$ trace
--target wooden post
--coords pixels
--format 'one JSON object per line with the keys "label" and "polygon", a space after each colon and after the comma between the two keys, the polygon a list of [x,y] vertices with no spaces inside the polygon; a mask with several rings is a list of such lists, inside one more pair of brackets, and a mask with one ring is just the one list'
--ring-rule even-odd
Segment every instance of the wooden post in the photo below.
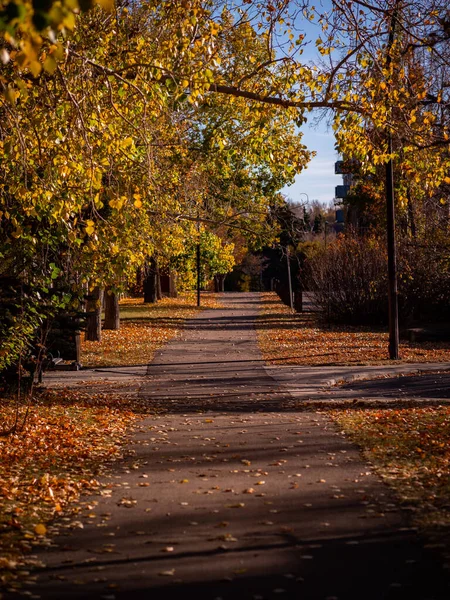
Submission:
{"label": "wooden post", "polygon": [[103,329],[108,330],[120,330],[120,317],[119,300],[118,295],[111,290],[111,288],[107,288],[105,292],[105,318],[103,326]]}

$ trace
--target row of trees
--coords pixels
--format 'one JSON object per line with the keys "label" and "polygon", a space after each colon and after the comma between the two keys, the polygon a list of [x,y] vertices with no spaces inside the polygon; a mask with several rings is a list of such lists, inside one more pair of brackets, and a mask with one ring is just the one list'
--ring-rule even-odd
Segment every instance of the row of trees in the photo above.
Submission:
{"label": "row of trees", "polygon": [[[98,7],[78,16],[71,34],[64,19],[62,29],[34,40],[30,51],[30,31],[17,26],[15,38],[5,33],[0,130],[2,162],[0,212],[0,275],[12,290],[3,296],[0,369],[14,363],[25,351],[39,325],[60,310],[78,310],[86,292],[91,298],[90,311],[98,314],[101,288],[108,287],[110,296],[135,280],[137,269],[144,269],[150,277],[155,268],[178,270],[180,284],[189,285],[197,242],[212,274],[228,272],[233,262],[233,240],[238,232],[240,244],[256,245],[274,234],[266,217],[269,207],[278,201],[275,193],[299,171],[309,158],[289,112],[275,106],[252,106],[244,99],[229,95],[205,95],[213,77],[212,68],[234,80],[245,80],[257,66],[273,59],[273,52],[248,18],[208,2],[120,3],[108,14]],[[258,78],[262,88],[285,76],[283,66],[260,71]]]}
{"label": "row of trees", "polygon": [[[448,238],[450,228],[449,77],[450,14],[447,7],[435,2],[407,2],[395,1],[379,5],[385,24],[385,37],[374,36],[372,28],[379,26],[380,20],[375,11],[358,16],[355,7],[345,6],[337,13],[336,27],[347,35],[350,16],[358,24],[353,35],[353,58],[345,85],[349,94],[362,87],[367,91],[360,104],[363,111],[334,120],[337,147],[346,159],[347,172],[352,175],[353,185],[344,203],[353,234],[330,245],[327,252],[318,253],[310,262],[309,271],[311,282],[320,291],[321,303],[336,320],[351,322],[386,322],[388,308],[384,291],[391,285],[391,322],[398,300],[402,327],[415,322],[449,318],[448,294],[450,290],[450,249]],[[386,192],[392,208],[386,214]],[[393,280],[398,269],[398,281]]]}
{"label": "row of trees", "polygon": [[[0,369],[17,360],[44,319],[56,311],[75,307],[86,290],[102,285],[116,291],[134,277],[137,270],[153,258],[162,267],[174,266],[192,242],[207,234],[213,244],[228,244],[237,230],[250,247],[274,238],[277,224],[267,215],[280,200],[276,192],[293,179],[310,158],[297,129],[311,110],[330,111],[339,151],[347,158],[357,160],[362,183],[376,181],[372,189],[381,200],[387,190],[392,208],[393,173],[400,217],[413,235],[422,235],[421,217],[433,199],[446,208],[445,186],[449,184],[449,14],[445,0],[330,1],[328,10],[316,9],[307,1],[285,0],[232,2],[201,0],[99,2],[105,9],[75,0],[52,2],[0,0],[1,57],[0,152],[3,168],[0,177],[0,275],[3,280]],[[309,65],[301,57],[307,40],[305,23],[315,21],[322,31],[315,43],[320,59]],[[386,164],[386,177],[373,179]],[[394,232],[391,209],[389,231]]]}

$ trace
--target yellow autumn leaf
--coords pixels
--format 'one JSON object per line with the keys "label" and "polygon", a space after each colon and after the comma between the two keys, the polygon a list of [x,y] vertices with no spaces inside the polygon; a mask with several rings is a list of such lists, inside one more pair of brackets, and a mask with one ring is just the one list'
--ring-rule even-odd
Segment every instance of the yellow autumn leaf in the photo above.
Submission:
{"label": "yellow autumn leaf", "polygon": [[86,222],[86,226],[85,230],[88,235],[91,235],[95,230],[94,222],[91,220],[87,220]]}
{"label": "yellow autumn leaf", "polygon": [[44,65],[44,70],[51,75],[55,72],[57,65],[56,61],[53,56],[47,56],[47,57],[44,62],[43,67]]}
{"label": "yellow autumn leaf", "polygon": [[14,105],[19,94],[18,90],[17,90],[11,86],[7,86],[3,93],[5,99],[9,104]]}
{"label": "yellow autumn leaf", "polygon": [[142,206],[142,201],[140,199],[136,199],[134,202],[134,206],[137,208],[141,208]]}
{"label": "yellow autumn leaf", "polygon": [[38,77],[41,72],[42,68],[42,66],[40,62],[36,60],[32,60],[34,61],[31,61],[28,67],[31,73],[34,77]]}
{"label": "yellow autumn leaf", "polygon": [[47,530],[44,524],[39,524],[35,526],[34,531],[37,535],[45,535],[47,531]]}
{"label": "yellow autumn leaf", "polygon": [[76,18],[74,13],[70,12],[68,12],[62,22],[65,28],[66,28],[72,31],[74,29],[76,22]]}

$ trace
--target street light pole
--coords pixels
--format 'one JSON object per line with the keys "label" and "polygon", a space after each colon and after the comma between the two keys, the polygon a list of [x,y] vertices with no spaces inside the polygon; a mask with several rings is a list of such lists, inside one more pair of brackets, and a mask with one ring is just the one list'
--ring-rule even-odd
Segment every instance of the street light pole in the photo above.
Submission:
{"label": "street light pole", "polygon": [[324,231],[325,253],[325,259],[327,267],[326,270],[327,286],[327,321],[329,327],[330,325],[330,288],[328,268],[327,244],[327,227],[331,224],[327,221],[324,221]]}
{"label": "street light pole", "polygon": [[308,193],[302,192],[298,195],[305,195],[307,199],[307,203],[309,204],[309,195],[307,194]]}
{"label": "street light pole", "polygon": [[[394,360],[399,360],[399,328],[398,305],[397,269],[396,250],[395,227],[394,179],[393,174],[393,162],[391,158],[386,165],[386,189],[387,211],[387,239],[388,261],[388,285],[389,329],[389,359]],[[392,156],[392,136],[389,130],[387,135],[388,149],[388,153]]]}
{"label": "street light pole", "polygon": [[[387,240],[388,262],[388,286],[389,320],[389,358],[393,360],[399,360],[399,326],[398,303],[397,268],[395,227],[394,177],[392,156],[393,152],[392,131],[389,122],[386,127],[386,133],[387,151],[390,158],[386,164],[385,177],[387,217]],[[395,40],[398,21],[398,15],[400,8],[400,1],[396,0],[392,15],[387,48],[386,65],[388,72],[392,62],[391,51]],[[387,99],[387,108],[392,111],[390,94]]]}
{"label": "street light pole", "polygon": [[196,246],[196,255],[197,277],[197,306],[200,307],[201,305],[201,270],[200,249],[200,243],[198,242]]}
{"label": "street light pole", "polygon": [[290,258],[289,245],[286,245],[286,258],[287,262],[288,280],[289,298],[291,311],[294,312],[293,296],[292,287],[291,269],[290,262]]}
{"label": "street light pole", "polygon": [[201,258],[200,235],[200,229],[199,210],[197,206],[197,234],[196,257],[197,282],[197,307],[201,307]]}

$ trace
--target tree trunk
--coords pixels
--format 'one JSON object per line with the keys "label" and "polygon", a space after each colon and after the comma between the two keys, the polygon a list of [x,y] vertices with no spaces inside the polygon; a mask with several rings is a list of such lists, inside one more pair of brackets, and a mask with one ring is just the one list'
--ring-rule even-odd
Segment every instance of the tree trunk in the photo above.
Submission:
{"label": "tree trunk", "polygon": [[105,320],[103,325],[103,329],[112,330],[120,330],[120,319],[119,300],[118,295],[113,292],[108,288],[105,293]]}
{"label": "tree trunk", "polygon": [[224,283],[226,275],[222,274],[218,274],[214,276],[214,288],[216,293],[219,293],[224,292]]}
{"label": "tree trunk", "polygon": [[176,298],[178,297],[177,284],[177,275],[175,271],[170,270],[169,275],[169,285],[170,289],[169,296],[172,298]]}
{"label": "tree trunk", "polygon": [[409,188],[408,187],[407,194],[407,208],[409,225],[411,236],[414,240],[416,237],[416,227],[414,209],[412,201],[411,192]]}
{"label": "tree trunk", "polygon": [[152,257],[149,261],[146,266],[145,272],[145,276],[143,281],[144,303],[156,303],[158,299],[157,292],[158,285],[157,280],[157,269],[156,260]]}
{"label": "tree trunk", "polygon": [[94,341],[101,342],[101,315],[104,291],[98,285],[88,297],[87,302],[87,316],[85,340],[90,341]]}
{"label": "tree trunk", "polygon": [[299,313],[303,312],[303,292],[301,288],[294,292],[294,307],[295,311]]}
{"label": "tree trunk", "polygon": [[139,267],[136,272],[136,278],[134,286],[131,288],[136,296],[142,295],[143,291],[143,287],[145,276],[145,267]]}
{"label": "tree trunk", "polygon": [[156,270],[156,286],[157,296],[157,300],[161,300],[163,297],[161,284],[161,280],[159,268],[159,267],[157,262],[155,258]]}

